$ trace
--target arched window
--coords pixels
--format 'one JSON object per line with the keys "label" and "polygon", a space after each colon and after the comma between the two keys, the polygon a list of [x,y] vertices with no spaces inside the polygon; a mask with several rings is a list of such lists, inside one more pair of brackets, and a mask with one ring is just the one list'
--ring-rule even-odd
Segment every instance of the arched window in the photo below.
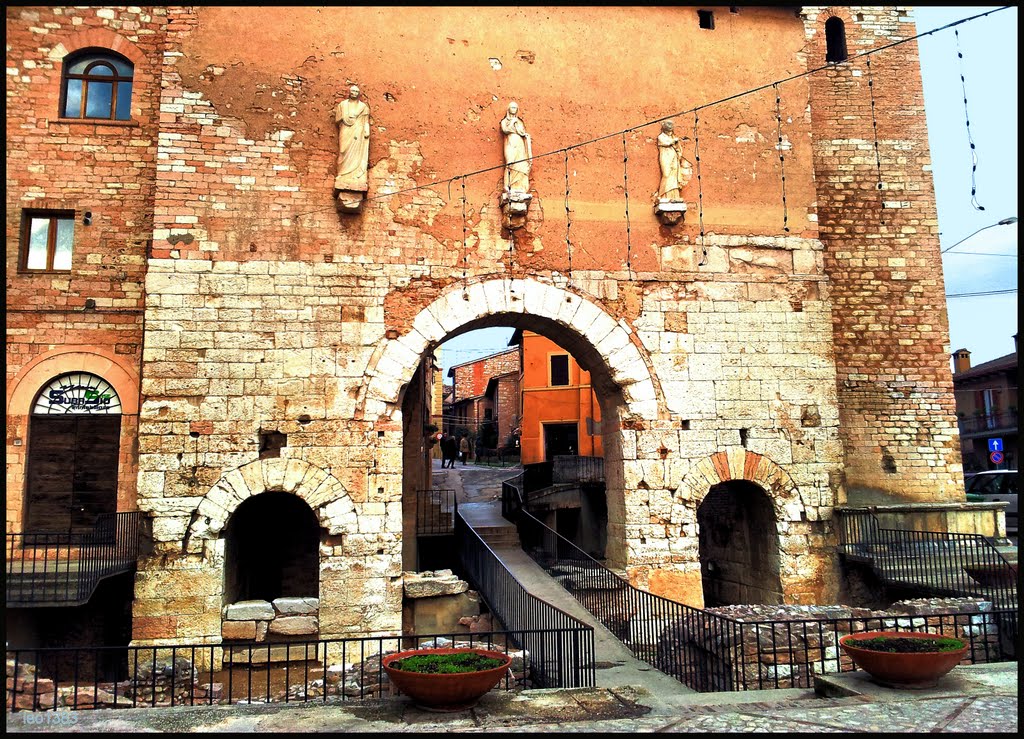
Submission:
{"label": "arched window", "polygon": [[848,58],[846,42],[845,26],[843,20],[837,17],[831,17],[826,21],[825,25],[826,47],[826,62],[831,63],[836,63],[844,61]]}
{"label": "arched window", "polygon": [[89,49],[65,57],[62,92],[61,115],[66,118],[103,119],[110,120],[130,120],[130,112],[134,69],[132,63],[123,57],[108,50]]}

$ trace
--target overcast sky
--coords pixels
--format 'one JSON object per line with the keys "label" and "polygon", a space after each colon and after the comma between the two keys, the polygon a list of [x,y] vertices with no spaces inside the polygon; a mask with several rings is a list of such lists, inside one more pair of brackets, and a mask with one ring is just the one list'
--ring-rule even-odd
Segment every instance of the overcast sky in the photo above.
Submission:
{"label": "overcast sky", "polygon": [[[1014,289],[1001,295],[949,297],[950,350],[969,349],[973,366],[1014,352],[1013,336],[1017,330],[1017,224],[987,227],[1017,214],[1017,8],[1013,7],[958,26],[971,135],[977,151],[976,200],[985,210],[976,210],[971,199],[971,155],[956,39],[952,28],[920,39],[919,45],[942,246],[947,296]],[[445,368],[505,349],[512,329],[492,328],[466,334],[443,344],[441,360]],[[919,34],[999,7],[930,7],[915,7],[913,13]],[[882,58],[872,64],[885,64]]]}

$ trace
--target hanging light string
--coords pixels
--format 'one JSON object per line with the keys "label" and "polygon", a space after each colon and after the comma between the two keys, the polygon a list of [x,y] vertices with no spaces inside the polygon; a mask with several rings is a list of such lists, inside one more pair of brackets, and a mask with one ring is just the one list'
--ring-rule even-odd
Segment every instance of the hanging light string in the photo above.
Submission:
{"label": "hanging light string", "polygon": [[781,184],[783,215],[783,231],[787,233],[790,231],[788,224],[788,213],[786,187],[785,161],[782,131],[781,104],[781,100],[778,83],[775,86],[775,93],[778,147],[781,172]]}
{"label": "hanging light string", "polygon": [[707,252],[705,244],[705,236],[703,216],[703,208],[702,204],[703,200],[702,187],[701,164],[698,129],[699,118],[696,110],[694,113],[694,150],[698,190],[698,202],[699,226],[700,244],[702,252],[702,257],[697,266],[704,266],[707,261]]}
{"label": "hanging light string", "polygon": [[570,193],[569,170],[569,159],[568,155],[569,149],[565,149],[564,165],[565,179],[565,203],[566,225],[566,241],[568,264],[568,283],[571,287],[572,281],[572,245],[570,236],[571,222],[571,217],[569,201]]}
{"label": "hanging light string", "polygon": [[624,188],[626,233],[627,251],[626,262],[628,279],[632,281],[631,252],[630,217],[629,212],[628,175],[628,158],[627,143],[625,133],[622,136],[624,176]]}
{"label": "hanging light string", "polygon": [[[834,63],[826,64],[703,104],[640,123],[622,130],[607,134],[576,144],[572,148],[587,146],[617,136],[641,130],[647,127],[726,103],[746,96],[755,94],[776,86],[834,68]],[[444,180],[426,185],[419,185],[365,198],[366,202],[374,201],[424,189],[428,189],[466,177],[472,177],[504,169],[513,164],[535,160],[562,153],[565,149],[557,149],[515,162],[493,166],[456,175]],[[952,22],[928,31],[896,40],[892,42],[848,57],[848,61],[870,56],[906,43],[916,41],[920,39],[979,19],[995,13],[1014,8],[1016,6],[1001,6],[1001,7]],[[333,206],[314,209],[293,214],[289,217],[299,217],[333,211],[337,209]],[[279,221],[280,218],[268,218],[249,219],[255,221],[269,220]]]}
{"label": "hanging light string", "polygon": [[974,208],[979,211],[985,211],[976,198],[976,175],[978,160],[976,146],[971,133],[968,106],[968,101],[966,89],[966,84],[963,66],[963,54],[961,49],[958,28],[954,30],[960,75],[965,113],[965,119],[967,135],[971,152],[972,163],[971,174],[971,203]]}
{"label": "hanging light string", "polygon": [[877,126],[876,105],[874,93],[873,77],[870,57],[866,61],[868,77],[868,85],[870,100],[870,105],[874,144],[874,150],[876,162],[877,184],[877,190],[882,191],[884,187],[881,171],[880,153]]}
{"label": "hanging light string", "polygon": [[462,241],[463,253],[463,276],[464,290],[466,289],[468,260],[468,241],[467,216],[466,178],[463,177],[461,185],[462,189],[462,223],[463,237]]}

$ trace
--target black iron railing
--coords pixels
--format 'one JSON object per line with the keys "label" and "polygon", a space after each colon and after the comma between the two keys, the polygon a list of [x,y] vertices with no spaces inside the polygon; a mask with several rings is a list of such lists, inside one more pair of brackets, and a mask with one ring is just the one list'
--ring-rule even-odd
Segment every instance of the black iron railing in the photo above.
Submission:
{"label": "black iron railing", "polygon": [[1018,411],[1006,411],[1004,412],[997,412],[971,417],[965,417],[958,419],[959,430],[961,434],[967,434],[1016,428],[1018,424]]}
{"label": "black iron railing", "polygon": [[86,603],[102,578],[134,570],[138,557],[143,514],[138,511],[99,515],[92,529],[87,532],[7,534],[6,605],[12,607],[55,605],[72,605]]}
{"label": "black iron railing", "polygon": [[986,537],[974,534],[904,530],[882,527],[876,515],[869,511],[846,510],[837,512],[840,552],[847,556],[869,562],[884,582],[929,594],[982,597],[1003,608],[1015,608],[1017,604],[1017,563],[1008,561]]}
{"label": "black iron railing", "polygon": [[591,687],[595,684],[594,636],[593,628],[527,592],[478,534],[459,515],[456,520],[456,534],[460,549],[460,559],[467,576],[485,600],[491,612],[511,634],[516,635],[518,644],[531,656],[531,679],[540,686],[555,688]]}
{"label": "black iron railing", "polygon": [[[534,678],[551,672],[550,665],[538,664],[537,660],[550,662],[552,656],[543,654],[544,645],[563,642],[556,626],[547,631],[496,631],[487,633],[357,637],[343,639],[243,644],[30,649],[7,649],[7,708],[11,711],[213,705],[259,703],[294,703],[356,701],[398,695],[380,666],[381,656],[413,647],[468,646],[508,652],[513,658],[512,666],[496,690],[516,690],[550,686]],[[515,644],[537,644],[537,652],[516,649]]]}
{"label": "black iron railing", "polygon": [[795,618],[731,617],[692,607],[636,588],[524,510],[518,481],[514,477],[502,491],[509,510],[515,514],[525,550],[637,657],[700,692],[803,687],[812,687],[814,675],[856,670],[852,662],[842,654],[837,641],[844,634],[874,630],[932,631],[964,639],[970,644],[969,662],[989,662],[1011,660],[1018,632],[1016,606],[975,613],[937,612],[913,617],[894,615],[862,615],[832,618]]}
{"label": "black iron railing", "polygon": [[499,449],[483,449],[480,454],[474,456],[474,463],[478,465],[498,467],[506,467],[519,466],[521,459],[520,454],[518,449],[513,450]]}
{"label": "black iron railing", "polygon": [[553,458],[552,484],[593,483],[599,483],[604,481],[604,457],[569,455],[560,455]]}
{"label": "black iron railing", "polygon": [[457,503],[455,491],[451,489],[416,490],[416,529],[418,535],[451,535],[454,530],[454,519],[457,512]]}

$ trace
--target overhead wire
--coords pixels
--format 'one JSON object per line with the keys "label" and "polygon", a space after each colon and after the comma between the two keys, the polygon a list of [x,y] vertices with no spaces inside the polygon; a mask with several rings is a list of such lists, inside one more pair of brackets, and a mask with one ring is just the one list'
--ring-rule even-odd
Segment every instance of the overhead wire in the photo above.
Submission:
{"label": "overhead wire", "polygon": [[[443,186],[464,178],[473,177],[504,169],[509,166],[557,155],[563,155],[570,151],[601,142],[610,138],[622,136],[674,118],[691,114],[809,76],[834,67],[833,62],[753,87],[737,93],[634,125],[612,133],[600,135],[590,139],[512,162],[508,162],[462,173],[428,184],[404,188],[366,197],[366,203],[427,189]],[[848,57],[845,61],[850,61],[871,56],[906,43],[912,42],[1011,8],[1016,6],[1003,6],[951,22],[937,28],[893,41]],[[288,218],[297,218],[331,211],[335,208],[331,206],[291,214]],[[253,221],[280,220],[268,218],[254,218]]]}

